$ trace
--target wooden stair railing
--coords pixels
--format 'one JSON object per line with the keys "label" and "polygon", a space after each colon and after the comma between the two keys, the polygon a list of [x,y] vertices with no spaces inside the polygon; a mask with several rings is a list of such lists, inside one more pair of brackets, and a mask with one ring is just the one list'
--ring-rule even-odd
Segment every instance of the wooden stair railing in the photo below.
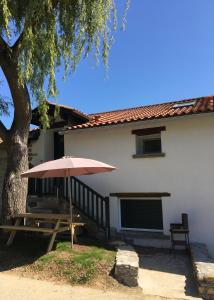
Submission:
{"label": "wooden stair railing", "polygon": [[[82,213],[93,221],[101,228],[105,231],[107,239],[109,238],[110,232],[110,228],[109,203],[109,198],[103,196],[82,181],[75,177],[71,177],[71,186],[72,202]],[[54,178],[49,178],[45,179],[37,179],[35,180],[29,179],[29,185],[28,194],[30,195],[34,194],[40,196],[49,195],[53,195],[57,193],[62,196],[68,199],[68,179]]]}

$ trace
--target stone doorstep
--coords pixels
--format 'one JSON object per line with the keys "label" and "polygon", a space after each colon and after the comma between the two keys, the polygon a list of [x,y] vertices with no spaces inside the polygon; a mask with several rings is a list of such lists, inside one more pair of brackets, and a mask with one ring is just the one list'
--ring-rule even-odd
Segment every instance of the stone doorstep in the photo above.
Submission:
{"label": "stone doorstep", "polygon": [[120,245],[128,244],[136,246],[147,247],[161,248],[165,248],[167,249],[171,247],[171,244],[169,236],[164,235],[163,233],[151,232],[144,232],[126,231],[124,230],[120,231],[116,231],[111,228],[112,232],[112,237],[114,237],[110,244],[113,246],[117,249]]}
{"label": "stone doorstep", "polygon": [[133,239],[144,239],[149,240],[147,239],[158,240],[170,240],[170,236],[169,235],[165,235],[161,232],[151,232],[143,231],[125,230],[121,230],[116,233],[116,235],[119,237],[123,237]]}

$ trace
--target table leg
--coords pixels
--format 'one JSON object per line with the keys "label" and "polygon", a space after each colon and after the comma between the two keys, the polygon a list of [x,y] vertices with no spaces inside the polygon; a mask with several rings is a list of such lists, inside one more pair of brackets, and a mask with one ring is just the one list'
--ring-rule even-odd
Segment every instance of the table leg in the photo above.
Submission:
{"label": "table leg", "polygon": [[70,224],[70,228],[71,238],[71,248],[73,248],[73,242],[77,243],[77,239],[76,234],[75,225],[74,224]]}
{"label": "table leg", "polygon": [[75,227],[77,226],[73,225],[72,226],[72,230],[73,240],[76,244],[77,242],[76,229]]}
{"label": "table leg", "polygon": [[[14,231],[11,231],[9,238],[6,244],[8,246],[10,246],[12,244],[16,234],[16,230],[12,230]],[[21,222],[21,218],[17,218],[15,222],[15,226],[19,226]]]}
{"label": "table leg", "polygon": [[47,252],[50,252],[51,251],[56,237],[58,230],[60,226],[60,222],[61,220],[59,219],[56,224],[54,228],[54,231],[51,237],[48,247]]}

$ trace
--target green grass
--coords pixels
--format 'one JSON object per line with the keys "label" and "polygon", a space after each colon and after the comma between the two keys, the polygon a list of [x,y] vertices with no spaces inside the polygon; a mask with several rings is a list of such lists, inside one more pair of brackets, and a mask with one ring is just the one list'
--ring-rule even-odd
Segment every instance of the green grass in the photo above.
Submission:
{"label": "green grass", "polygon": [[91,247],[91,249],[90,250],[86,252],[76,253],[76,255],[72,258],[73,262],[74,262],[83,266],[94,263],[94,262],[99,261],[100,261],[105,258],[105,254],[106,254],[105,250],[103,248]]}
{"label": "green grass", "polygon": [[56,251],[60,251],[71,252],[75,251],[71,248],[71,243],[69,242],[58,242],[57,244]]}
{"label": "green grass", "polygon": [[69,242],[59,242],[57,245],[56,250],[41,257],[36,261],[36,268],[38,272],[40,271],[42,272],[50,270],[54,272],[55,276],[65,279],[72,284],[84,284],[90,282],[90,280],[94,278],[97,273],[97,270],[106,270],[107,265],[113,266],[115,257],[115,252],[102,247],[92,246],[86,246],[82,248],[71,249]]}

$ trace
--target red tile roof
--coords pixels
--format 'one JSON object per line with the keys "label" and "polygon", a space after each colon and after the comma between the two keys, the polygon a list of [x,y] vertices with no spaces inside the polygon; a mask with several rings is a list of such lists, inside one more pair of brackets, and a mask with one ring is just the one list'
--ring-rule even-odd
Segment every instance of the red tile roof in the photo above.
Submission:
{"label": "red tile roof", "polygon": [[89,128],[126,123],[140,121],[144,121],[148,120],[165,118],[176,117],[187,115],[199,114],[203,113],[214,112],[214,96],[209,96],[198,98],[164,103],[131,108],[106,112],[103,112],[89,115],[91,118],[91,120],[82,124],[66,128],[70,130]]}

